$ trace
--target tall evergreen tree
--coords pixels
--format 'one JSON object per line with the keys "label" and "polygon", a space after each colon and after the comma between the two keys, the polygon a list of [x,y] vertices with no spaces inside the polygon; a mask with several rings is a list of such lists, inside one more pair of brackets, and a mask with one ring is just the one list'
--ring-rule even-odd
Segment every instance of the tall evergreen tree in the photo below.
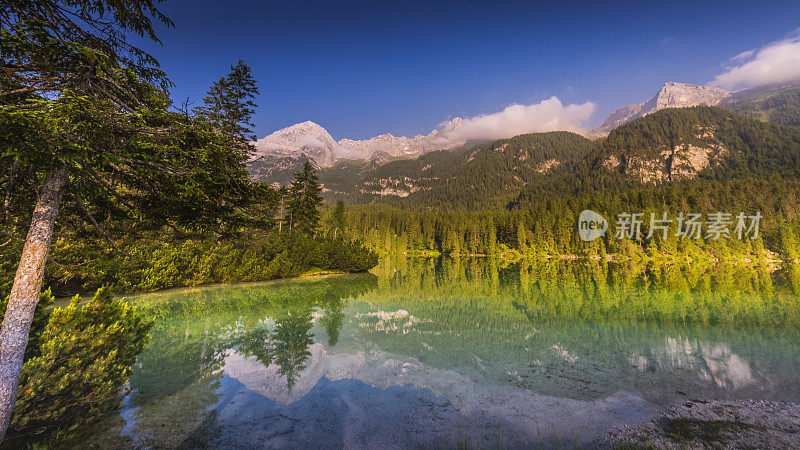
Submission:
{"label": "tall evergreen tree", "polygon": [[253,100],[255,96],[259,94],[257,83],[250,68],[243,60],[239,60],[236,65],[230,66],[230,73],[213,83],[209,89],[203,101],[204,105],[196,110],[199,115],[206,118],[212,123],[218,131],[237,137],[244,143],[256,139],[253,133],[251,120],[257,106]]}
{"label": "tall evergreen tree", "polygon": [[334,237],[343,236],[346,226],[345,206],[343,200],[338,200],[331,214],[331,225],[333,229],[334,233]]}
{"label": "tall evergreen tree", "polygon": [[322,204],[321,189],[315,170],[311,162],[307,160],[304,165],[302,170],[297,173],[289,188],[288,210],[291,229],[312,235],[316,233],[317,228],[319,224],[320,216],[318,208]]}
{"label": "tall evergreen tree", "polygon": [[231,124],[231,133],[254,141],[256,137],[253,133],[254,124],[251,121],[257,106],[253,100],[255,96],[259,94],[257,83],[253,75],[250,67],[240,59],[237,64],[231,67],[231,71],[226,77],[229,94],[226,100],[226,106]]}
{"label": "tall evergreen tree", "polygon": [[229,136],[214,132],[209,123],[169,110],[168,94],[162,89],[170,85],[154,58],[127,42],[131,32],[157,41],[152,20],[172,24],[156,8],[153,0],[127,0],[122,2],[105,0],[7,0],[0,4],[0,54],[3,63],[0,69],[0,184],[6,192],[5,204],[15,208],[3,231],[12,239],[22,240],[28,230],[0,332],[0,441],[4,437],[17,396],[18,383],[34,311],[39,300],[45,265],[65,192],[64,213],[82,217],[103,236],[104,216],[142,226],[196,229],[231,222],[239,205],[246,203],[250,188],[243,166],[245,155]]}

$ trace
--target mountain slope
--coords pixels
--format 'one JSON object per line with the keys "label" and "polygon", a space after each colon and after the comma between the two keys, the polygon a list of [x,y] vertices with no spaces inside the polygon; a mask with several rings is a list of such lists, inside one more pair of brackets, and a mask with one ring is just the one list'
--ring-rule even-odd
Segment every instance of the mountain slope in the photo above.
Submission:
{"label": "mountain slope", "polygon": [[[612,132],[599,147],[603,165],[625,174],[628,178],[644,182],[674,181],[702,176],[720,179],[749,176],[755,177],[772,175],[797,176],[800,172],[800,129],[765,123],[713,107],[695,107],[678,109],[668,109],[633,122]],[[619,164],[610,164],[615,159]]]}
{"label": "mountain slope", "polygon": [[770,124],[735,114],[717,107],[693,107],[665,109],[630,122],[612,131],[606,139],[597,142],[589,157],[556,173],[548,180],[528,186],[521,192],[516,204],[529,203],[566,194],[591,196],[598,192],[623,192],[638,186],[659,185],[697,180],[725,181],[800,177],[800,128]]}
{"label": "mountain slope", "polygon": [[768,122],[785,125],[800,126],[800,81],[776,86],[769,86],[751,89],[735,93],[721,102],[719,106],[735,113]]}
{"label": "mountain slope", "polygon": [[246,163],[245,167],[252,181],[275,186],[287,186],[292,180],[295,174],[301,170],[305,162],[310,159],[306,155],[302,154],[297,156],[263,155],[257,157]]}
{"label": "mountain slope", "polygon": [[[592,141],[574,133],[566,132],[549,132],[523,135],[456,150],[431,152],[414,159],[399,160],[372,167],[359,173],[360,181],[344,189],[342,183],[324,186],[330,190],[353,201],[399,201],[406,204],[433,205],[446,205],[456,207],[472,207],[503,204],[516,194],[526,184],[542,179],[565,163],[585,157],[592,147]],[[319,175],[325,184],[334,177],[334,170],[326,169]]]}

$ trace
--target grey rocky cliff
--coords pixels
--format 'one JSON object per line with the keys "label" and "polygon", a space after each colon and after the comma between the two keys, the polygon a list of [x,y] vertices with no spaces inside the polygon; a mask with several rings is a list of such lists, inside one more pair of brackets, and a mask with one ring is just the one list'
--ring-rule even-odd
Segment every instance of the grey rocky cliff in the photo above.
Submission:
{"label": "grey rocky cliff", "polygon": [[592,134],[599,135],[605,134],[627,122],[665,108],[677,107],[706,106],[715,106],[733,93],[717,87],[696,85],[674,82],[668,82],[657,92],[655,96],[646,102],[624,106],[608,115],[602,124],[592,130]]}
{"label": "grey rocky cliff", "polygon": [[715,135],[715,130],[698,127],[696,135],[688,139],[681,139],[672,146],[662,146],[655,148],[643,148],[633,154],[629,154],[625,151],[606,155],[603,160],[603,164],[606,168],[624,173],[629,178],[643,183],[654,182],[675,181],[683,179],[692,179],[705,169],[717,165],[730,156],[730,152]]}

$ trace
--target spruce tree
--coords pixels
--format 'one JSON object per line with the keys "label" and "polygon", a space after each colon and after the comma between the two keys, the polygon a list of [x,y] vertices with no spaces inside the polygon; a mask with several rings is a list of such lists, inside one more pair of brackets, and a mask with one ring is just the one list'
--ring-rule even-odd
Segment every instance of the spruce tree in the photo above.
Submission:
{"label": "spruce tree", "polygon": [[253,134],[253,125],[251,121],[257,105],[252,101],[259,92],[257,83],[252,74],[251,69],[243,60],[239,60],[236,65],[230,66],[230,73],[213,83],[203,100],[204,105],[195,110],[198,114],[214,124],[216,130],[228,135],[237,137],[244,144],[257,138]]}
{"label": "spruce tree", "polygon": [[290,229],[311,235],[315,234],[319,224],[320,216],[318,208],[322,203],[321,191],[321,187],[318,181],[318,177],[311,162],[307,160],[304,165],[302,170],[296,174],[289,188],[288,212],[289,212]]}
{"label": "spruce tree", "polygon": [[249,200],[250,185],[243,164],[246,155],[228,135],[216,133],[208,122],[172,110],[166,88],[171,85],[154,58],[127,41],[132,34],[157,41],[153,21],[171,25],[150,0],[107,1],[13,0],[0,3],[0,49],[4,70],[0,71],[0,184],[6,192],[4,233],[11,239],[25,241],[0,332],[0,442],[11,418],[30,329],[39,297],[50,246],[62,206],[63,216],[75,214],[114,246],[105,229],[107,218],[153,228],[167,226],[176,230],[190,231],[233,221],[240,206]]}
{"label": "spruce tree", "polygon": [[253,99],[259,92],[256,81],[252,74],[251,68],[240,59],[237,64],[231,67],[231,71],[226,77],[229,94],[225,103],[231,125],[231,133],[252,140],[256,139],[253,130],[254,125],[251,121],[257,106]]}
{"label": "spruce tree", "polygon": [[334,233],[334,237],[343,236],[344,234],[346,223],[345,210],[345,206],[343,200],[338,200],[332,212],[331,220]]}

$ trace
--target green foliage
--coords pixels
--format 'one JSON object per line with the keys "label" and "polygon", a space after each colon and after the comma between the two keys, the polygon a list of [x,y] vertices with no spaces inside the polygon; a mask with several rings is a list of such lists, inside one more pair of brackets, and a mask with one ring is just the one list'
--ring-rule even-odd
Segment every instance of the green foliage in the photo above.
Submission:
{"label": "green foliage", "polygon": [[153,57],[130,43],[130,36],[137,35],[159,43],[153,21],[170,28],[172,22],[157,9],[155,0],[133,0],[119,1],[97,0],[82,2],[55,0],[7,0],[0,10],[0,52],[8,65],[0,77],[0,85],[6,95],[14,88],[16,95],[3,96],[3,102],[21,101],[27,98],[68,89],[84,93],[92,93],[99,99],[118,98],[123,104],[136,98],[138,93],[115,81],[115,72],[123,68],[133,77],[160,84],[164,89],[171,84]]}
{"label": "green foliage", "polygon": [[203,100],[204,106],[196,109],[199,115],[214,124],[215,128],[222,133],[238,137],[243,145],[249,140],[257,139],[252,133],[252,117],[255,112],[256,105],[252,100],[259,92],[256,81],[252,75],[251,68],[240,59],[236,65],[231,66],[231,72],[212,84]]}
{"label": "green foliage", "polygon": [[[43,333],[49,321],[50,315],[49,308],[55,300],[50,289],[40,292],[40,297],[35,309],[34,316],[29,333],[28,344],[26,348],[24,359],[27,360],[33,357],[40,355],[41,348],[43,341]],[[1,324],[6,312],[9,297],[7,294],[0,302],[0,322]]]}
{"label": "green foliage", "polygon": [[231,118],[224,131],[216,128],[214,124],[187,111],[176,111],[165,89],[170,85],[154,58],[127,42],[131,32],[156,40],[152,21],[171,25],[151,1],[110,2],[103,0],[86,3],[54,0],[16,1],[0,10],[1,26],[0,54],[9,67],[0,77],[0,187],[5,195],[2,232],[12,239],[24,239],[43,176],[61,167],[69,168],[69,178],[56,233],[71,229],[77,238],[93,237],[107,240],[164,226],[190,233],[212,229],[227,233],[247,218],[246,210],[255,196],[243,165],[249,150],[242,136],[254,106],[249,100],[257,89],[246,65],[238,63],[225,86],[236,93],[224,102]]}
{"label": "green foliage", "polygon": [[113,300],[109,290],[102,287],[88,304],[80,307],[81,297],[75,296],[67,307],[53,310],[41,335],[38,356],[27,359],[23,367],[18,397],[10,429],[10,437],[37,434],[54,430],[65,431],[95,420],[105,413],[117,409],[121,403],[121,391],[127,380],[137,356],[144,348],[152,322],[146,321],[136,309],[122,301]]}
{"label": "green foliage", "polygon": [[735,94],[730,98],[723,101],[719,106],[741,115],[768,122],[783,125],[800,126],[800,87],[796,83],[791,85],[778,87],[773,86],[751,89],[739,94]]}
{"label": "green foliage", "polygon": [[[584,256],[607,255],[629,258],[662,259],[708,258],[727,259],[768,259],[776,256],[789,260],[795,259],[797,240],[789,237],[800,236],[798,216],[800,212],[800,180],[774,178],[767,180],[748,179],[728,181],[698,180],[658,185],[639,185],[620,192],[600,189],[572,195],[557,195],[543,190],[523,200],[511,210],[455,211],[424,209],[400,209],[380,204],[351,206],[347,219],[348,233],[361,237],[367,245],[381,253],[497,254],[501,245],[532,255],[558,256],[563,254]],[[707,213],[725,210],[733,214],[761,212],[760,238],[752,242],[734,237],[716,243],[675,237],[623,241],[613,237],[613,218],[621,212],[643,212],[646,219],[643,231],[646,236],[650,212],[659,215],[665,210],[673,220],[679,211]],[[589,243],[580,240],[576,232],[577,216],[583,209],[593,209],[612,221],[610,231],[605,238]],[[673,223],[670,233],[674,235],[678,224]],[[777,255],[765,253],[766,249]]]}
{"label": "green foliage", "polygon": [[[377,265],[377,255],[367,249],[360,242],[341,237],[309,236],[305,233],[285,232],[280,234],[276,232],[246,234],[221,241],[213,237],[197,238],[180,238],[157,232],[147,234],[126,244],[123,248],[128,255],[120,256],[101,241],[85,242],[66,236],[54,243],[51,260],[46,269],[45,284],[61,295],[70,295],[76,292],[89,292],[101,286],[109,286],[116,292],[139,292],[202,284],[259,281],[298,276],[313,270],[344,272],[363,272]],[[14,274],[13,270],[0,274],[3,280],[11,280]],[[90,260],[86,260],[89,254],[95,256]]]}
{"label": "green foliage", "polygon": [[319,179],[310,161],[306,161],[301,171],[297,173],[288,190],[288,211],[289,215],[290,229],[311,235],[316,233],[320,218],[318,207],[322,204],[321,190],[322,189],[318,181]]}
{"label": "green foliage", "polygon": [[[249,183],[243,167],[245,152],[231,145],[231,139],[214,132],[209,124],[176,112],[165,111],[166,105],[127,113],[112,102],[102,102],[66,91],[58,99],[40,102],[40,107],[31,109],[10,107],[0,108],[0,175],[11,205],[20,212],[6,228],[23,237],[35,197],[28,193],[38,191],[38,180],[49,170],[62,164],[71,166],[69,193],[63,209],[65,215],[78,217],[91,227],[129,232],[134,225],[143,228],[168,224],[194,230],[217,226],[224,217],[227,225],[236,224],[240,207],[248,206],[250,198]],[[84,223],[65,221],[62,225],[86,230]],[[10,168],[16,168],[13,179]]]}

